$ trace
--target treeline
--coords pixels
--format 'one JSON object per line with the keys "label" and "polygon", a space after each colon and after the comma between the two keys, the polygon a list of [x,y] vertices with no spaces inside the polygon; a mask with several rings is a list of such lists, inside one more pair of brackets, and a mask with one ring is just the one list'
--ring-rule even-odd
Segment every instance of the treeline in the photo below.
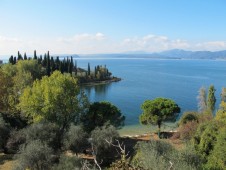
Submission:
{"label": "treeline", "polygon": [[38,61],[38,65],[39,64],[46,69],[46,75],[50,76],[55,70],[59,70],[62,73],[68,73],[72,74],[72,72],[75,72],[75,75],[77,75],[77,66],[76,62],[74,63],[72,55],[69,59],[69,57],[65,58],[62,60],[59,59],[59,56],[57,56],[54,60],[54,57],[52,56],[50,56],[49,51],[42,56],[43,55],[37,56],[35,49],[33,57],[27,57],[26,53],[25,52],[23,57],[18,50],[18,56],[16,57],[11,55],[9,59],[9,63],[13,64],[13,65],[17,63],[20,60],[29,60],[33,59]]}
{"label": "treeline", "polygon": [[50,56],[49,51],[42,56],[43,55],[37,56],[37,54],[35,50],[34,53],[33,57],[27,57],[26,52],[22,57],[22,54],[18,51],[17,57],[12,55],[9,59],[9,64],[10,62],[13,66],[14,65],[19,61],[24,60],[37,60],[38,64],[44,68],[44,75],[50,76],[53,72],[57,70],[61,72],[62,73],[69,73],[74,76],[78,78],[80,83],[86,83],[102,81],[113,79],[113,78],[118,80],[120,80],[115,77],[111,77],[112,73],[110,72],[106,66],[98,65],[94,67],[94,70],[92,70],[89,63],[88,64],[87,70],[77,67],[77,62],[73,60],[73,57],[67,57],[62,60],[60,60],[59,56],[56,57]]}

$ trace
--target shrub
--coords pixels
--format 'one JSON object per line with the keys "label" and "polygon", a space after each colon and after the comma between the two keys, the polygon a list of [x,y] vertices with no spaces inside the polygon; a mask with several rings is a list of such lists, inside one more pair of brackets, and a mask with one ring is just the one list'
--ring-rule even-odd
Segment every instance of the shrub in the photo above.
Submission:
{"label": "shrub", "polygon": [[59,131],[59,130],[58,126],[52,123],[42,122],[44,123],[35,123],[29,126],[25,129],[24,128],[24,132],[26,139],[26,143],[28,143],[34,140],[40,140],[42,142],[46,143],[46,144],[54,149],[58,149],[60,144],[59,143],[58,137],[57,135]]}
{"label": "shrub", "polygon": [[19,148],[20,145],[26,142],[26,136],[24,132],[24,129],[20,129],[22,130],[12,130],[10,133],[10,135],[6,145],[7,151],[9,153],[14,153],[14,154],[18,152]]}
{"label": "shrub", "polygon": [[0,150],[3,149],[4,149],[5,152],[5,149],[8,137],[9,137],[10,132],[9,128],[8,128],[5,126],[4,125],[0,125]]}
{"label": "shrub", "polygon": [[66,149],[70,149],[71,150],[77,154],[78,152],[83,150],[86,145],[87,147],[88,142],[87,137],[88,139],[88,136],[86,132],[81,128],[83,127],[71,125],[69,130],[65,135],[64,139],[64,143],[63,143]]}
{"label": "shrub", "polygon": [[180,117],[179,125],[181,126],[189,122],[194,121],[198,122],[199,116],[200,115],[196,112],[187,112],[183,113],[183,114],[181,118]]}
{"label": "shrub", "polygon": [[82,160],[80,158],[76,157],[72,157],[64,156],[64,155],[60,157],[59,164],[53,166],[52,169],[53,170],[80,170],[82,166]]}
{"label": "shrub", "polygon": [[18,153],[15,157],[17,161],[17,163],[15,167],[14,168],[18,170],[27,169],[41,170],[45,169],[49,169],[51,165],[51,161],[52,149],[48,147],[48,145],[44,143],[39,140],[36,140],[32,141],[26,145],[24,145],[20,148],[19,155]]}
{"label": "shrub", "polygon": [[206,160],[209,155],[214,148],[215,145],[217,140],[217,136],[219,132],[219,129],[223,126],[222,122],[213,120],[213,121],[208,122],[200,124],[192,140],[193,144],[194,147],[198,154],[199,154]]}
{"label": "shrub", "polygon": [[151,169],[155,170],[164,169],[198,169],[198,162],[197,160],[194,164],[193,161],[195,159],[199,160],[194,153],[189,153],[185,151],[178,151],[174,148],[168,143],[161,141],[157,140],[152,140],[148,142],[139,142],[136,146],[136,148],[137,152],[132,161],[133,165],[137,167],[140,167],[144,169]]}
{"label": "shrub", "polygon": [[179,130],[180,138],[184,140],[188,140],[187,141],[191,139],[194,135],[195,134],[198,127],[198,122],[196,121],[190,121],[186,123],[179,127]]}
{"label": "shrub", "polygon": [[91,136],[91,143],[93,147],[97,160],[99,161],[101,160],[105,162],[102,162],[107,164],[112,162],[111,161],[112,157],[114,157],[113,151],[115,151],[115,148],[111,145],[106,142],[106,140],[109,142],[114,143],[115,139],[116,139],[120,136],[115,128],[116,127],[111,126],[105,127],[107,126],[104,126],[100,128],[99,127],[92,131]]}

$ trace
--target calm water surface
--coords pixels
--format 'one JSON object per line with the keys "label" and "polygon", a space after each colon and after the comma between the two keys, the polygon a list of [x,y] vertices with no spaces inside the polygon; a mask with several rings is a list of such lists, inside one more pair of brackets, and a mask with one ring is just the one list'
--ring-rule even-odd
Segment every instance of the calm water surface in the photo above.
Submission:
{"label": "calm water surface", "polygon": [[122,81],[105,85],[100,85],[92,87],[85,87],[85,90],[88,96],[91,101],[109,101],[118,107],[126,117],[126,125],[120,132],[129,134],[129,132],[138,133],[144,130],[148,130],[149,127],[139,125],[139,120],[138,118],[141,112],[140,106],[146,99],[153,99],[157,97],[164,97],[173,99],[181,108],[183,113],[185,111],[197,110],[197,97],[199,88],[202,86],[208,87],[212,84],[216,87],[217,106],[219,105],[220,95],[222,87],[226,87],[226,61],[206,60],[172,60],[138,59],[78,59],[77,63],[79,67],[87,68],[88,62],[90,63],[91,69],[98,65],[106,65],[113,74],[115,76],[122,78]]}

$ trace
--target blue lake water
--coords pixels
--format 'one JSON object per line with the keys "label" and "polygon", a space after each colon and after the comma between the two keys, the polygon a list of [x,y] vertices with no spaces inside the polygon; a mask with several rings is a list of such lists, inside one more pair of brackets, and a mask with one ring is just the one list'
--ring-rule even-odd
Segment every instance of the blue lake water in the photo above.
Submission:
{"label": "blue lake water", "polygon": [[104,85],[100,85],[92,87],[86,87],[85,90],[88,96],[91,101],[109,101],[118,107],[126,117],[126,125],[123,129],[127,134],[129,130],[139,134],[140,129],[144,129],[147,130],[147,127],[139,125],[139,116],[142,111],[141,111],[140,107],[143,102],[148,99],[153,99],[157,97],[164,97],[173,99],[181,108],[182,112],[186,111],[197,110],[197,100],[198,90],[204,85],[207,89],[212,84],[215,86],[216,90],[215,94],[217,99],[216,107],[218,107],[220,99],[220,95],[222,87],[226,87],[226,61],[210,60],[169,60],[147,59],[77,59],[78,67],[87,68],[88,61],[93,69],[97,65],[106,65],[113,74],[115,76],[122,78],[122,81]]}

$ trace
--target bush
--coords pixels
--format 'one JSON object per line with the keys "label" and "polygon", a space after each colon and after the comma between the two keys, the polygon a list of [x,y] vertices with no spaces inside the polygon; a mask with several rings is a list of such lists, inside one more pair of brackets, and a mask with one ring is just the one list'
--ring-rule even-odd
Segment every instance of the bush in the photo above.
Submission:
{"label": "bush", "polygon": [[36,141],[31,141],[29,144],[25,145],[23,145],[20,149],[19,154],[16,155],[15,158],[17,161],[17,163],[15,167],[14,167],[16,170],[29,169],[39,170],[48,169],[51,167],[51,156],[53,152],[51,148],[49,148],[47,144],[44,143],[39,140],[34,140]]}
{"label": "bush", "polygon": [[196,112],[186,112],[184,113],[183,114],[181,118],[180,117],[179,125],[182,126],[187,123],[193,121],[194,121],[198,122],[199,116],[200,115]]}
{"label": "bush", "polygon": [[24,129],[20,129],[22,130],[12,130],[10,133],[9,140],[8,138],[6,146],[7,150],[7,153],[12,153],[14,154],[18,152],[19,148],[20,145],[26,142],[26,136],[24,132]]}
{"label": "bush", "polygon": [[198,127],[198,122],[196,121],[190,121],[186,123],[179,127],[179,130],[180,138],[184,140],[188,140],[187,141],[191,139],[194,135],[195,134]]}
{"label": "bush", "polygon": [[106,163],[106,164],[111,163],[111,160],[114,155],[115,148],[111,145],[106,142],[106,140],[112,143],[114,143],[115,139],[116,139],[120,136],[115,128],[116,127],[111,126],[105,127],[107,126],[104,126],[100,128],[99,127],[92,131],[91,136],[91,143],[93,147],[97,160],[100,161],[100,160],[104,161],[103,164]]}
{"label": "bush", "polygon": [[81,151],[84,150],[85,146],[87,146],[88,142],[87,137],[88,139],[88,136],[86,132],[79,126],[77,126],[71,125],[69,131],[65,134],[63,146],[64,144],[65,148],[65,149],[69,149],[76,153],[76,154]]}
{"label": "bush", "polygon": [[26,139],[26,143],[28,143],[34,140],[39,140],[42,142],[46,143],[46,144],[54,149],[59,149],[59,142],[57,134],[58,134],[59,130],[58,126],[52,123],[42,122],[44,123],[35,123],[29,126],[25,129],[24,128],[24,132]]}
{"label": "bush", "polygon": [[4,149],[4,152],[6,152],[5,148],[6,149],[7,140],[10,134],[10,132],[9,128],[5,127],[7,126],[1,125],[0,126],[0,150],[3,149]]}
{"label": "bush", "polygon": [[53,166],[52,169],[53,170],[80,170],[82,166],[82,160],[80,158],[76,157],[72,157],[64,156],[64,155],[60,157],[59,164]]}
{"label": "bush", "polygon": [[215,145],[213,150],[208,158],[207,163],[205,166],[206,169],[225,169],[226,165],[226,127],[224,127],[224,128],[220,130],[218,135],[217,136],[217,141]]}
{"label": "bush", "polygon": [[[168,143],[161,141],[157,140],[152,140],[148,142],[139,142],[136,146],[136,150],[137,152],[132,161],[132,164],[136,167],[140,167],[144,169],[151,169],[155,170],[164,169],[185,169],[198,169],[198,165],[199,161],[198,157],[193,153],[189,153],[186,151],[178,151],[174,148]],[[194,160],[198,160],[194,162],[193,163]]]}

